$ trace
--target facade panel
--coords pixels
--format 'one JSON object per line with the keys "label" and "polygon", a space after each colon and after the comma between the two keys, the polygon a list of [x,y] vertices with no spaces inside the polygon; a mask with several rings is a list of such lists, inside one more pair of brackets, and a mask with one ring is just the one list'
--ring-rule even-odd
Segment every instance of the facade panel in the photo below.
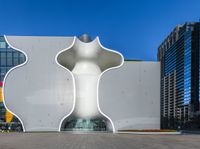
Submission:
{"label": "facade panel", "polygon": [[[160,96],[160,62],[144,62],[126,61],[123,66],[115,70],[109,71],[105,73],[100,81],[99,96],[99,103],[102,111],[112,119],[117,130],[138,129],[160,129],[160,104],[159,100]],[[60,93],[63,89],[61,85],[64,79],[60,79],[60,71],[55,71],[57,68],[52,68],[55,64],[54,59],[57,52],[56,49],[64,49],[72,42],[72,38],[68,37],[22,37],[10,36],[9,39],[12,44],[26,52],[29,56],[30,63],[33,63],[33,60],[38,63],[31,69],[23,70],[24,73],[18,73],[9,80],[6,84],[15,84],[11,87],[8,85],[10,89],[17,91],[16,97],[9,93],[5,94],[12,99],[13,104],[21,105],[29,116],[27,120],[34,123],[34,117],[38,116],[42,117],[45,111],[42,107],[44,103],[39,102],[38,98],[46,97],[47,92],[53,93],[57,89],[56,93]],[[2,77],[1,80],[5,77],[6,72],[11,68],[24,62],[26,57],[21,53],[9,47],[2,36],[1,50],[0,50],[2,61],[0,69]],[[66,106],[68,110],[72,108],[73,87],[72,82],[72,78],[68,72],[63,69],[63,74],[65,74],[67,85],[66,91],[61,98],[65,96],[68,102]],[[2,116],[1,123],[5,122],[9,123],[16,122],[17,125],[20,123],[7,112],[2,103],[1,105],[2,109],[0,116]],[[20,89],[21,84],[26,84],[31,90],[31,92],[36,91],[36,86],[41,83],[39,86],[44,86],[43,94],[29,94],[28,92]],[[31,111],[29,107],[23,106],[22,99],[24,96],[29,97],[29,102],[35,106],[34,110]],[[57,76],[56,80],[51,79],[51,73],[46,73],[46,68],[42,66],[44,61],[49,67],[49,69],[54,70],[54,72]],[[173,70],[172,70],[170,78],[165,78],[172,86],[176,75],[176,74]],[[39,81],[26,76],[29,72],[33,78],[38,78],[38,73],[39,72],[44,75],[39,75],[49,81],[45,82],[43,78]],[[51,109],[55,112],[60,110],[51,104]],[[55,85],[51,86],[49,84],[50,80],[57,84],[57,88]],[[21,81],[17,80],[20,77],[25,78]],[[53,122],[47,125],[51,125],[54,123],[51,118],[49,121]],[[49,57],[52,57],[51,62],[48,63]],[[56,98],[51,98],[53,103]],[[66,44],[66,40],[70,40],[68,44]],[[19,68],[14,69],[19,72]],[[30,117],[30,113],[35,116]],[[34,84],[32,80],[36,80]],[[40,121],[44,121],[43,117]],[[56,112],[51,114],[56,115]],[[175,67],[173,65],[168,67]],[[55,118],[59,115],[54,116]],[[49,97],[48,100],[50,104]],[[31,46],[36,45],[38,46]]]}
{"label": "facade panel", "polygon": [[[8,46],[8,45],[6,42],[4,37],[2,36],[0,36],[0,93],[3,93],[2,92],[2,87],[4,78],[6,74],[11,68],[24,62],[25,62],[25,58],[24,54],[15,50]],[[18,119],[15,117],[9,112],[8,112],[3,104],[3,99],[2,94],[0,94],[0,125],[1,129],[8,129],[8,127],[10,127],[11,130],[20,131],[22,130],[22,127]],[[7,122],[8,124],[9,122],[10,126],[8,126]]]}
{"label": "facade panel", "polygon": [[138,130],[145,129],[160,129],[160,62],[147,62],[139,61],[141,62],[131,61],[125,61],[124,65],[120,68],[110,71],[106,72],[102,77],[100,82],[99,95],[100,106],[103,111],[112,119],[115,126],[117,130],[135,130],[140,129]]}

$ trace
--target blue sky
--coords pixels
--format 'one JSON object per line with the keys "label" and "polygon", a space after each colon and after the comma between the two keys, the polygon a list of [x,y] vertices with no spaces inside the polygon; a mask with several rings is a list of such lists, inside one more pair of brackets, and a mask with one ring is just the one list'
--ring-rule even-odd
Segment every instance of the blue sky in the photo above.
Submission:
{"label": "blue sky", "polygon": [[200,0],[53,0],[0,0],[0,35],[22,35],[65,36],[78,36],[84,33],[86,33],[93,37],[99,36],[101,41],[104,46],[121,52],[124,55],[126,59],[139,60],[156,61],[157,47],[176,25],[191,21],[199,21],[200,17]]}

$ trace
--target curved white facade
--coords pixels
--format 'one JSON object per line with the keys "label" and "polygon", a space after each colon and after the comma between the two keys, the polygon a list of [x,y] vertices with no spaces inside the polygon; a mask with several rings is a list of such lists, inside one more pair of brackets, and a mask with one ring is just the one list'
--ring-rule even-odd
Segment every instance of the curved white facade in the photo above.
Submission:
{"label": "curved white facade", "polygon": [[52,37],[11,37],[6,36],[7,43],[13,48],[17,50],[23,51],[26,55],[26,62],[19,66],[13,68],[9,71],[4,79],[3,89],[4,103],[7,109],[13,113],[14,115],[18,117],[23,125],[23,131],[59,131],[60,121],[71,111],[73,104],[73,80],[70,74],[60,67],[58,65],[55,61],[55,57],[57,53],[71,45],[73,41],[73,38],[61,37],[52,38]]}
{"label": "curved white facade", "polygon": [[[98,37],[92,41],[88,42],[84,42],[78,39],[79,38],[74,38],[73,45],[69,48],[62,51],[58,54],[57,59],[58,63],[59,63],[70,71],[74,79],[75,93],[74,106],[71,114],[67,115],[66,118],[71,115],[75,118],[73,119],[86,120],[101,119],[105,119],[107,127],[107,130],[115,131],[115,129],[112,120],[107,116],[100,110],[98,98],[99,84],[99,80],[102,74],[106,71],[113,68],[120,67],[123,63],[123,56],[119,53],[105,48],[101,45]],[[70,59],[74,59],[70,61]]]}
{"label": "curved white facade", "polygon": [[[13,48],[22,52],[26,55],[26,62],[10,70],[5,77],[3,87],[4,103],[7,109],[11,111],[14,115],[18,117],[22,123],[25,131],[60,131],[62,126],[65,121],[74,119],[83,120],[91,120],[102,119],[106,124],[107,130],[114,131],[121,129],[134,129],[136,120],[131,104],[137,107],[134,102],[141,100],[140,106],[149,107],[150,110],[145,115],[150,119],[146,119],[145,130],[149,120],[150,124],[148,129],[159,128],[159,116],[156,112],[160,113],[159,98],[160,94],[159,89],[159,63],[151,64],[144,66],[154,70],[145,72],[151,81],[143,82],[144,87],[149,89],[149,97],[142,94],[132,94],[133,90],[137,89],[138,84],[133,81],[132,76],[136,80],[141,79],[133,75],[141,71],[133,61],[133,67],[123,65],[123,58],[120,53],[104,48],[100,43],[98,38],[90,42],[85,43],[74,37],[56,37],[6,36],[7,43]],[[122,94],[117,90],[126,88],[126,94]],[[133,114],[132,120],[127,123],[127,119],[130,119]],[[141,93],[143,86],[138,86]],[[143,111],[142,107],[134,110]],[[151,101],[155,104],[151,104],[145,101]],[[140,111],[137,117],[140,118]],[[125,100],[123,104],[121,98]],[[126,106],[116,106],[120,104]],[[154,90],[150,89],[153,85]],[[113,70],[110,69],[117,68]],[[107,72],[107,70],[112,70]]]}

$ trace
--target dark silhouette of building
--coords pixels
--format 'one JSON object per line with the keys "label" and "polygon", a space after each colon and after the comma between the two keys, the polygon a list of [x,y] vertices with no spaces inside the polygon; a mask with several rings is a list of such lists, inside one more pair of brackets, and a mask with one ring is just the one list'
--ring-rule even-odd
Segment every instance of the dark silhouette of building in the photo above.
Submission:
{"label": "dark silhouette of building", "polygon": [[175,28],[161,44],[158,49],[158,53],[157,57],[161,64],[161,128],[166,129],[200,129],[200,109],[199,100],[200,102],[199,93],[199,87],[200,63],[200,57],[199,53],[200,49],[200,22],[190,22],[183,25],[179,25],[175,27]]}

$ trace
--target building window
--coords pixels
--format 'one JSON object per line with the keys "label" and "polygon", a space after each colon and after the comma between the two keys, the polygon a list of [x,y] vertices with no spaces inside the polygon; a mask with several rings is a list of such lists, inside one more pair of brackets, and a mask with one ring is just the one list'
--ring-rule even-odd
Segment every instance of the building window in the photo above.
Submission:
{"label": "building window", "polygon": [[5,49],[6,47],[6,43],[4,42],[0,42],[0,49]]}
{"label": "building window", "polygon": [[7,72],[6,67],[1,67],[0,72],[0,81],[2,82],[6,73]]}
{"label": "building window", "polygon": [[13,60],[13,65],[15,66],[19,64],[19,60],[18,57],[14,57]]}
{"label": "building window", "polygon": [[19,61],[20,59],[20,64],[24,62],[25,61],[25,57],[21,52],[20,54],[20,58]]}
{"label": "building window", "polygon": [[1,66],[5,66],[6,64],[6,52],[1,52],[0,55],[1,58],[0,61]]}
{"label": "building window", "polygon": [[12,52],[7,52],[7,66],[12,66],[13,65],[12,60]]}

